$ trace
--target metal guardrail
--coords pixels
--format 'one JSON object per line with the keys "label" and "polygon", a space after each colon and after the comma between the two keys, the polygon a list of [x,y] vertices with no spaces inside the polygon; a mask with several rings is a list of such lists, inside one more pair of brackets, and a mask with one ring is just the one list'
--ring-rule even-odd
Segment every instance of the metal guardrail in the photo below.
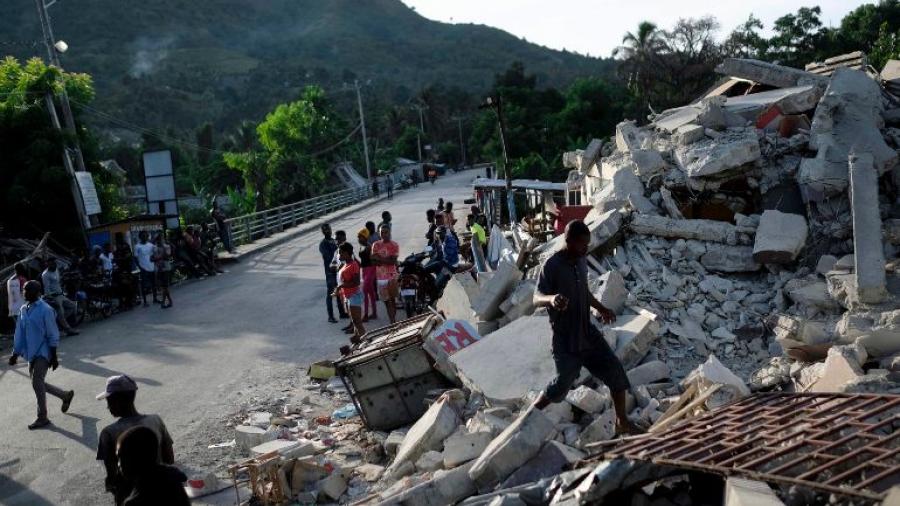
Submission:
{"label": "metal guardrail", "polygon": [[232,240],[235,246],[248,243],[309,221],[335,211],[361,202],[373,196],[370,186],[358,188],[343,190],[241,216],[226,219],[226,223],[230,224]]}

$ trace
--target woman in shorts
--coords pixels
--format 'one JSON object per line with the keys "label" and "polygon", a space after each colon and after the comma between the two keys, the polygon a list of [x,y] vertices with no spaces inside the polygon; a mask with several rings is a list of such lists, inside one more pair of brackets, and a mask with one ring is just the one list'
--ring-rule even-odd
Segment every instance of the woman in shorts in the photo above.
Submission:
{"label": "woman in shorts", "polygon": [[336,298],[339,294],[344,300],[353,325],[354,335],[350,342],[357,343],[365,332],[362,319],[363,293],[361,282],[361,270],[359,262],[353,257],[354,247],[350,242],[344,242],[339,249],[339,257],[342,262],[343,266],[338,273],[338,285],[333,294]]}
{"label": "woman in shorts", "polygon": [[170,243],[166,240],[163,231],[156,236],[154,245],[153,258],[155,262],[157,279],[157,286],[161,288],[162,294],[161,303],[161,308],[168,308],[172,307],[172,298],[170,292],[171,273],[173,268],[173,249]]}

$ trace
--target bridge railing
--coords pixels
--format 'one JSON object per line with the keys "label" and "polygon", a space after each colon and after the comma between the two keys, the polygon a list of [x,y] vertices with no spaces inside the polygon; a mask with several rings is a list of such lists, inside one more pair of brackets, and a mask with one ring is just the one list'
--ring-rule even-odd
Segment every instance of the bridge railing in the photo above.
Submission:
{"label": "bridge railing", "polygon": [[373,196],[370,186],[343,190],[292,203],[244,215],[226,219],[226,223],[230,225],[232,240],[235,245],[245,244],[301,224],[335,211],[361,202]]}

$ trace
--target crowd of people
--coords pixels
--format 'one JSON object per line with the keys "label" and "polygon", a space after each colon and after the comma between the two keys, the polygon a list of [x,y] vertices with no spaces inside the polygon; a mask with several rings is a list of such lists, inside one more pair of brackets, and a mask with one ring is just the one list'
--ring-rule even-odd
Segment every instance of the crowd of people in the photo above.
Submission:
{"label": "crowd of people", "polygon": [[[346,231],[340,230],[333,232],[330,224],[322,224],[321,229],[323,237],[319,244],[319,251],[322,258],[327,290],[326,295],[326,308],[329,322],[337,324],[340,319],[349,321],[341,330],[352,335],[351,342],[356,343],[365,332],[365,323],[378,317],[377,301],[382,301],[390,323],[396,323],[397,301],[400,295],[398,263],[400,252],[399,244],[392,239],[392,217],[390,212],[384,211],[378,226],[371,220],[356,232],[356,245],[349,242]],[[428,228],[425,236],[429,250],[429,259],[425,266],[425,271],[437,277],[437,286],[443,288],[461,263],[460,240],[456,230],[458,221],[455,216],[452,203],[439,199],[436,208],[425,211]],[[472,243],[484,251],[487,239],[487,219],[477,206],[472,206],[465,225],[472,236]]]}

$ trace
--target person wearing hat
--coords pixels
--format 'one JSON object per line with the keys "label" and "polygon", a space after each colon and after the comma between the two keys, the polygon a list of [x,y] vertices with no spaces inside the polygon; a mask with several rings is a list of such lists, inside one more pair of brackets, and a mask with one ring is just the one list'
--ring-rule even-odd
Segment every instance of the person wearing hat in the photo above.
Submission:
{"label": "person wearing hat", "polygon": [[376,276],[376,268],[371,259],[371,234],[368,228],[363,228],[358,231],[358,242],[360,246],[358,254],[362,271],[363,313],[363,323],[369,320],[377,319],[377,299]]}
{"label": "person wearing hat", "polygon": [[169,465],[174,463],[173,442],[163,421],[158,415],[148,414],[141,414],[136,410],[135,403],[137,385],[133,379],[126,375],[117,375],[107,379],[105,391],[96,396],[97,400],[106,400],[109,411],[118,420],[107,426],[101,431],[98,444],[97,459],[103,461],[107,474],[105,482],[106,490],[114,495],[116,505],[121,506],[132,492],[133,483],[123,476],[117,460],[116,447],[120,436],[133,427],[146,427],[156,435],[158,443],[158,462]]}
{"label": "person wearing hat", "polygon": [[128,428],[117,440],[116,454],[118,459],[118,465],[124,478],[134,486],[123,502],[123,506],[143,506],[158,505],[175,506],[190,505],[190,500],[183,484],[187,481],[187,476],[181,471],[173,466],[160,464],[156,451],[159,446],[159,439],[152,429],[142,426]]}
{"label": "person wearing hat", "polygon": [[47,393],[62,399],[62,413],[67,412],[74,396],[74,391],[65,391],[45,381],[48,369],[56,370],[59,365],[57,354],[57,348],[59,344],[59,331],[56,324],[56,314],[49,304],[40,298],[41,286],[39,282],[32,280],[24,284],[24,296],[27,303],[21,307],[14,335],[14,350],[8,361],[9,366],[14,366],[21,355],[29,364],[29,371],[37,401],[37,419],[27,427],[32,430],[50,425],[46,404]]}

